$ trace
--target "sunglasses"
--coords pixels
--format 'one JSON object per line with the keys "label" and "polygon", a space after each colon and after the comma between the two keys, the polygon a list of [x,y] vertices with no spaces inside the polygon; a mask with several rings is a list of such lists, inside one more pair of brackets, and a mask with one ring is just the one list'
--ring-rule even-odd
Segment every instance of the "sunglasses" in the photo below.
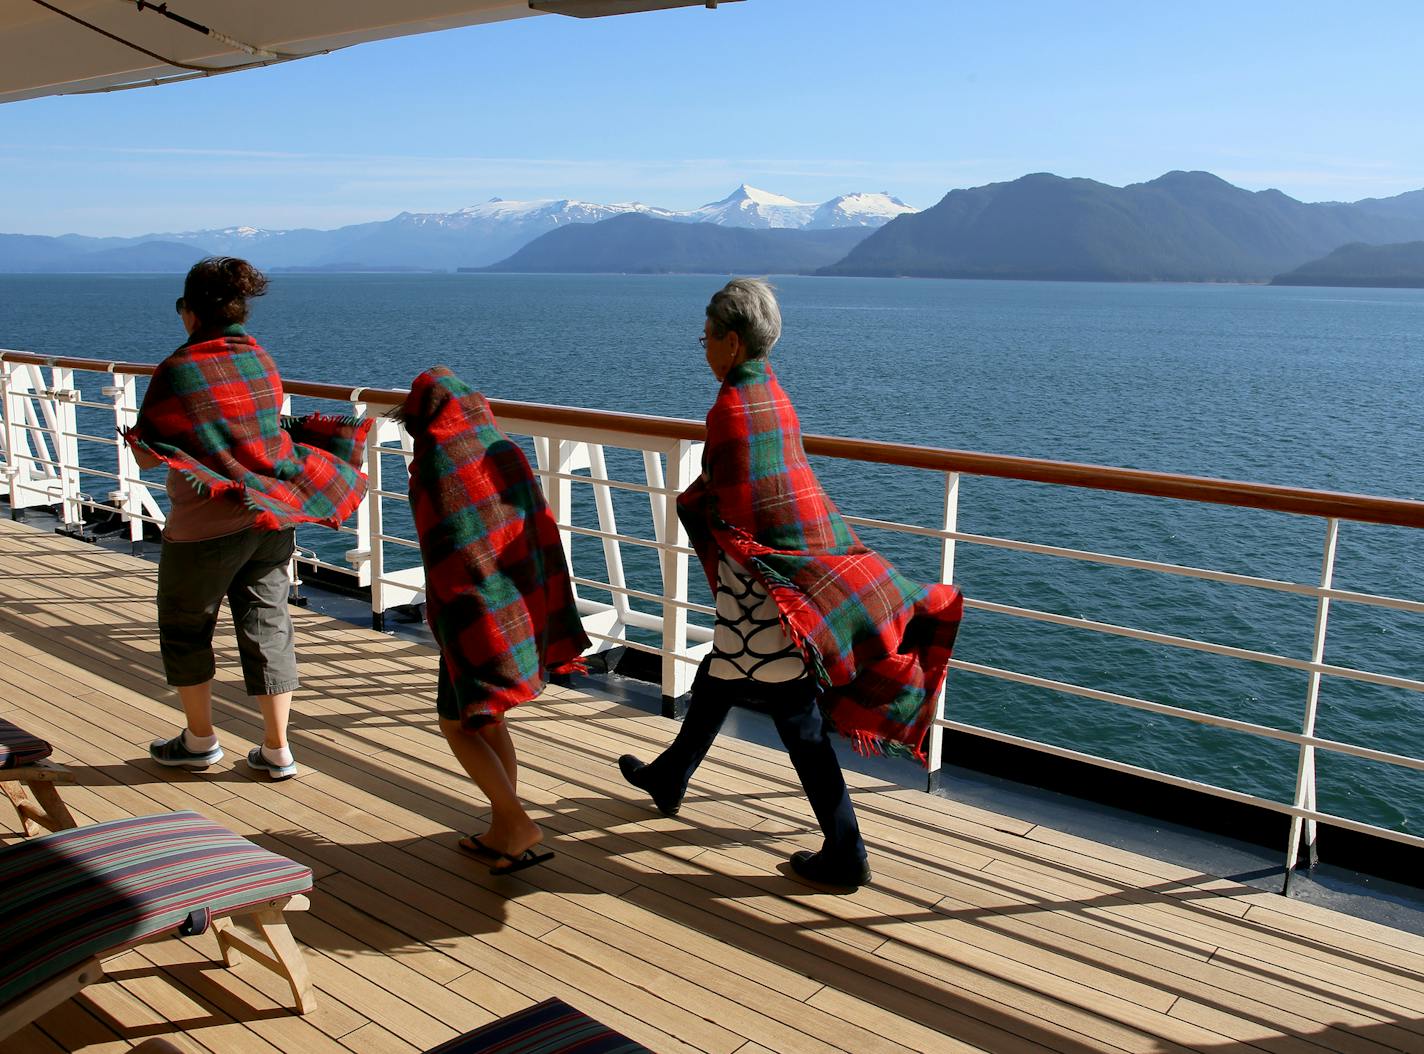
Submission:
{"label": "sunglasses", "polygon": [[179,296],[175,303],[175,311],[180,314],[186,310],[186,303],[184,297]]}

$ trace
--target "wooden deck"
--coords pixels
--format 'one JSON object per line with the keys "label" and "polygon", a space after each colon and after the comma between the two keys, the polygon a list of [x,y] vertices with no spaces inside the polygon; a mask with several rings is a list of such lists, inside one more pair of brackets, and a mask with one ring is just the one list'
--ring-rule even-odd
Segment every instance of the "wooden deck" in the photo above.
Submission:
{"label": "wooden deck", "polygon": [[[162,683],[153,620],[154,565],[0,520],[0,714],[50,739],[80,779],[64,796],[81,822],[189,807],[315,869],[312,911],[292,916],[318,991],[319,1009],[304,1019],[285,1012],[281,982],[250,964],[223,970],[212,937],[154,943],[108,963],[112,976],[0,1045],[0,1054],[122,1051],[151,1035],[170,1035],[195,1052],[414,1052],[554,994],[663,1054],[923,1051],[1424,1052],[1424,940],[1023,822],[852,776],[877,880],[852,896],[817,893],[787,876],[786,855],[819,844],[809,810],[781,753],[730,741],[714,749],[678,819],[659,818],[618,778],[615,757],[628,750],[650,756],[671,737],[672,723],[596,697],[555,689],[514,718],[525,795],[559,855],[550,865],[498,880],[455,849],[455,832],[479,828],[483,807],[433,725],[434,654],[428,649],[306,612],[296,612],[303,677],[292,739],[305,776],[278,785],[250,778],[240,759],[261,729],[236,676],[235,645],[221,625],[218,718],[228,759],[202,776],[160,769],[147,760],[145,743],[178,727],[178,700]],[[0,842],[19,838],[13,816],[0,823]]]}

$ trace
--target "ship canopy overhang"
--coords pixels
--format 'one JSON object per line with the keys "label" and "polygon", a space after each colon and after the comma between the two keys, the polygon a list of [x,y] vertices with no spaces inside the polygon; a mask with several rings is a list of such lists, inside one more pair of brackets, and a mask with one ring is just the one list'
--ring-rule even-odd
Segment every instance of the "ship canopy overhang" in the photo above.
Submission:
{"label": "ship canopy overhang", "polygon": [[716,7],[718,0],[299,0],[165,0],[6,0],[0,7],[0,103],[53,95],[113,91],[205,77],[310,57],[366,42],[547,14],[593,17],[684,7]]}

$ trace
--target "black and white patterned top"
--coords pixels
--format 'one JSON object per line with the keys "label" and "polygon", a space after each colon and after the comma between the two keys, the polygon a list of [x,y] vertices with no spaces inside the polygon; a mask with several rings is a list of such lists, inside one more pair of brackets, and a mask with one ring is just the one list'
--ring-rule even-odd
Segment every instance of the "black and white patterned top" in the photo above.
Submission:
{"label": "black and white patterned top", "polygon": [[719,557],[716,603],[717,615],[708,675],[723,680],[750,680],[762,683],[787,683],[809,676],[804,659],[782,626],[776,605],[762,584],[744,568],[722,553]]}

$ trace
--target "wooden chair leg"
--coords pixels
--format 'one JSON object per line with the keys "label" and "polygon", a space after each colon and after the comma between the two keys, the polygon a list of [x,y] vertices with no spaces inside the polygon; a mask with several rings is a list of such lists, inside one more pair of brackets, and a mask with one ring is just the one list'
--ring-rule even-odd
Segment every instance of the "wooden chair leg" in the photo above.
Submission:
{"label": "wooden chair leg", "polygon": [[308,970],[300,948],[292,937],[283,912],[273,908],[254,913],[253,922],[258,932],[266,941],[272,950],[273,955],[280,967],[277,972],[288,981],[298,1010],[304,1015],[315,1008],[315,1000]]}
{"label": "wooden chair leg", "polygon": [[227,917],[213,920],[225,964],[232,967],[245,955],[282,977],[289,984],[297,1010],[304,1015],[316,1007],[313,987],[301,949],[290,933],[283,910],[305,910],[309,902],[305,896],[300,895],[271,902],[267,905],[235,917],[249,921],[261,941],[254,940],[233,924],[233,918]]}
{"label": "wooden chair leg", "polygon": [[87,960],[56,978],[27,993],[0,1010],[0,1041],[47,1012],[65,1002],[89,985],[104,979],[104,971],[101,962],[96,958]]}
{"label": "wooden chair leg", "polygon": [[229,968],[239,965],[243,960],[243,956],[234,937],[232,921],[230,917],[221,917],[213,920],[212,925],[217,937],[220,951],[223,957],[224,965]]}
{"label": "wooden chair leg", "polygon": [[37,822],[46,827],[51,831],[58,831],[76,827],[77,823],[62,800],[55,784],[48,781],[35,781],[27,783],[28,788],[34,795],[44,814],[44,818],[37,818]]}
{"label": "wooden chair leg", "polygon": [[23,834],[27,837],[32,837],[40,833],[41,829],[35,819],[39,811],[28,799],[23,784],[12,780],[2,780],[0,786],[15,808],[19,818]]}

